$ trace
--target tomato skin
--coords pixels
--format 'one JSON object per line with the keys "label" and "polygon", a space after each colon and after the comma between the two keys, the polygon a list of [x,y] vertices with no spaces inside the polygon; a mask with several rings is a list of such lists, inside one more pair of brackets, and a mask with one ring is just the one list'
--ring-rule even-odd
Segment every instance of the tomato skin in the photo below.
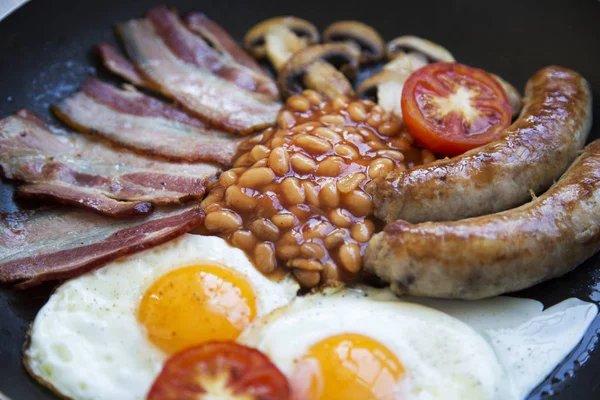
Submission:
{"label": "tomato skin", "polygon": [[271,361],[258,350],[234,342],[218,341],[205,343],[185,349],[171,356],[165,363],[161,372],[154,382],[146,398],[148,400],[194,400],[209,392],[202,385],[203,381],[216,381],[226,379],[226,389],[234,395],[247,396],[257,400],[288,400],[290,396],[290,391],[287,379]]}
{"label": "tomato skin", "polygon": [[402,112],[405,125],[416,141],[426,148],[439,155],[448,156],[455,156],[498,139],[502,134],[503,130],[510,125],[512,117],[512,107],[504,90],[498,81],[485,71],[456,63],[433,63],[419,69],[408,78],[404,85],[401,101]]}

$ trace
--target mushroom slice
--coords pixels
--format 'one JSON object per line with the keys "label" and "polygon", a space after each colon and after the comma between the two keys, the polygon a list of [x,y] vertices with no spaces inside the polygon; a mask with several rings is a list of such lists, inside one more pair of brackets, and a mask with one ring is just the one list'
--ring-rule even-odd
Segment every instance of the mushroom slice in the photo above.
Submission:
{"label": "mushroom slice", "polygon": [[319,41],[319,34],[317,28],[309,22],[303,19],[290,16],[284,16],[282,17],[277,17],[266,20],[256,25],[248,31],[244,38],[244,46],[255,58],[268,58],[278,72],[296,51]]}
{"label": "mushroom slice", "polygon": [[400,98],[403,88],[404,83],[410,74],[408,71],[394,71],[385,69],[380,72],[366,79],[358,86],[356,90],[359,97],[366,97],[371,99],[383,107],[387,111],[393,113],[400,118],[402,115],[400,103]]}
{"label": "mushroom slice", "polygon": [[357,94],[361,97],[367,97],[373,99],[387,111],[393,113],[401,119],[402,115],[400,101],[404,83],[408,78],[412,72],[428,64],[428,59],[424,54],[411,52],[402,54],[385,65],[380,72],[364,80],[357,88]]}
{"label": "mushroom slice", "polygon": [[401,55],[413,52],[420,53],[427,56],[429,62],[453,62],[456,60],[449,51],[443,47],[431,41],[414,36],[401,36],[389,42],[386,47],[386,54],[389,59],[393,59]]}
{"label": "mushroom slice", "polygon": [[502,78],[495,74],[491,74],[500,84],[506,92],[508,99],[511,104],[512,108],[512,116],[513,120],[518,116],[522,108],[522,98],[520,94],[516,88]]}
{"label": "mushroom slice", "polygon": [[358,69],[360,56],[359,50],[355,46],[341,43],[311,46],[296,52],[285,65],[279,75],[278,83],[281,93],[285,97],[302,92],[306,88],[310,88],[330,97],[340,94],[352,95],[354,92],[348,78],[355,78]]}
{"label": "mushroom slice", "polygon": [[385,51],[384,41],[378,32],[370,26],[358,21],[339,21],[330,25],[323,33],[323,41],[326,43],[350,43],[359,47],[361,54],[361,63],[366,63],[378,61],[383,58]]}

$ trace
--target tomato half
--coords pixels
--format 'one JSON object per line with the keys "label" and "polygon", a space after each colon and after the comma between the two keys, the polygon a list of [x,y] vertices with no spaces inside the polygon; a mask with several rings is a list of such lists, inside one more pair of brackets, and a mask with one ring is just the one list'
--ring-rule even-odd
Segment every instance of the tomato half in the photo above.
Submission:
{"label": "tomato half", "polygon": [[401,99],[401,105],[404,122],[408,130],[420,144],[438,155],[454,156],[497,139],[505,128],[511,124],[512,108],[504,90],[497,80],[485,71],[456,63],[434,63],[416,70],[405,82]]}
{"label": "tomato half", "polygon": [[194,400],[206,398],[214,399],[221,398],[246,400],[250,399],[259,400],[287,400],[289,396],[289,386],[286,378],[268,358],[259,351],[233,342],[208,342],[197,346],[191,347],[177,353],[167,360],[161,372],[155,381],[147,396],[147,400]]}

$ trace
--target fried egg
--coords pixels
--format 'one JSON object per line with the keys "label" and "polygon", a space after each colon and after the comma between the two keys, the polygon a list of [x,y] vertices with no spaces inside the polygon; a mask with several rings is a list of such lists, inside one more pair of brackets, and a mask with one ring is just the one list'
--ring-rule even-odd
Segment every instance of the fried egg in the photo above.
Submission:
{"label": "fried egg", "polygon": [[58,288],[38,314],[31,328],[30,339],[25,351],[25,364],[29,371],[42,382],[63,396],[76,399],[140,399],[144,397],[166,359],[175,352],[189,346],[211,340],[234,340],[254,319],[290,302],[295,296],[299,287],[291,278],[287,277],[276,283],[258,272],[241,250],[233,248],[220,238],[187,234],[173,241],[126,258],[66,282]]}
{"label": "fried egg", "polygon": [[573,299],[542,312],[539,302],[503,297],[476,302],[436,301],[420,300],[423,304],[401,301],[387,290],[369,290],[335,289],[297,299],[292,303],[256,321],[237,339],[245,344],[256,347],[268,355],[289,379],[296,400],[309,400],[343,398],[347,400],[362,399],[428,399],[488,399],[499,400],[522,399],[562,360],[581,338],[597,312],[596,306]]}

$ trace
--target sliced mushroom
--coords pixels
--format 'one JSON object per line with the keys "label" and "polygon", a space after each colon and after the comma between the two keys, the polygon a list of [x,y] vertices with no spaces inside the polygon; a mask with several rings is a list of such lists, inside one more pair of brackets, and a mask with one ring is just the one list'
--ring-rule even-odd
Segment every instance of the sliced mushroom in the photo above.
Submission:
{"label": "sliced mushroom", "polygon": [[400,103],[403,86],[407,78],[416,70],[432,62],[444,61],[451,62],[455,60],[452,54],[442,47],[430,41],[412,36],[403,36],[389,42],[387,46],[387,57],[392,60],[384,66],[382,71],[364,80],[357,88],[358,95],[362,97],[370,97],[387,111],[394,113],[397,117],[402,118]]}
{"label": "sliced mushroom", "polygon": [[511,104],[512,108],[512,118],[515,119],[519,114],[522,108],[522,98],[520,94],[515,87],[497,75],[495,74],[491,74],[501,85],[505,91],[507,95],[508,99]]}
{"label": "sliced mushroom", "polygon": [[256,25],[247,32],[244,39],[244,46],[255,58],[268,58],[274,67],[278,72],[282,68],[291,56],[297,51],[319,41],[319,34],[317,28],[306,20],[289,16],[284,17],[277,17],[266,20]]}
{"label": "sliced mushroom", "polygon": [[383,39],[375,29],[359,21],[339,21],[330,25],[323,33],[323,41],[326,43],[350,43],[355,45],[360,49],[361,55],[361,63],[365,63],[378,61],[383,58],[385,50]]}
{"label": "sliced mushroom", "polygon": [[405,54],[414,52],[422,54],[428,58],[428,62],[451,62],[455,61],[453,55],[445,48],[431,41],[414,36],[401,36],[389,42],[386,47],[386,54],[389,60]]}
{"label": "sliced mushroom", "polygon": [[360,52],[355,46],[341,43],[335,44],[326,44],[310,46],[295,53],[285,65],[279,75],[278,83],[281,93],[285,97],[302,92],[306,88],[310,88],[330,97],[340,94],[350,95],[355,94],[347,77],[354,78],[358,69],[360,56]]}

